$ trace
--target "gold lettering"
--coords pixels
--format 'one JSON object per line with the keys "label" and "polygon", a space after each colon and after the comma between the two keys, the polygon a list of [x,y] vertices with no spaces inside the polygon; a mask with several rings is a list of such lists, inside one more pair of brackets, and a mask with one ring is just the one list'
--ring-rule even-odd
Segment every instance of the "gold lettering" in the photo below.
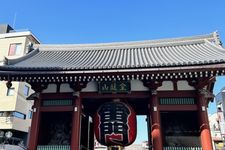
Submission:
{"label": "gold lettering", "polygon": [[113,82],[110,87],[111,92],[112,91],[116,91],[116,84],[117,83]]}
{"label": "gold lettering", "polygon": [[120,87],[120,91],[124,91],[128,89],[126,89],[126,84],[122,83],[118,86]]}
{"label": "gold lettering", "polygon": [[103,92],[104,91],[108,91],[109,90],[109,86],[106,84],[105,83],[102,87]]}

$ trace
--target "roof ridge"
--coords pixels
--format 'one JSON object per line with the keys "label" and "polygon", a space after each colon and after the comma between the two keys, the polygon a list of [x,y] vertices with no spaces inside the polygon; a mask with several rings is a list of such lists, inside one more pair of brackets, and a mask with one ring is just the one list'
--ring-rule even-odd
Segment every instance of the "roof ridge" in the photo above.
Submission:
{"label": "roof ridge", "polygon": [[169,38],[152,40],[134,41],[120,42],[100,43],[77,44],[36,44],[35,43],[34,48],[40,48],[40,50],[46,49],[47,50],[55,50],[55,48],[59,49],[72,50],[86,50],[99,49],[97,50],[106,49],[121,49],[125,48],[150,47],[172,46],[188,44],[203,43],[207,40],[211,42],[215,42],[216,44],[220,44],[219,36],[217,32],[213,32],[213,33],[202,35],[192,36],[173,38]]}

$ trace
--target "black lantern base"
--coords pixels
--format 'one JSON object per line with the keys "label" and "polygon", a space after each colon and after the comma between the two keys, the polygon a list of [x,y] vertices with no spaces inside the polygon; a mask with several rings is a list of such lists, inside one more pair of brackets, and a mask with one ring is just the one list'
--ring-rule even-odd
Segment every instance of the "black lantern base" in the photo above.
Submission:
{"label": "black lantern base", "polygon": [[108,150],[124,150],[124,147],[120,146],[110,146],[109,145]]}

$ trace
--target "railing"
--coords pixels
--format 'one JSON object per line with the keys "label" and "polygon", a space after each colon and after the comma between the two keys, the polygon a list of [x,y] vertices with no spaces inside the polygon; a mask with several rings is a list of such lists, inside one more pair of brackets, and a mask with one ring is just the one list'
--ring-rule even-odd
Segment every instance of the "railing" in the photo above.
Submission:
{"label": "railing", "polygon": [[200,147],[163,147],[163,150],[202,150],[202,148]]}
{"label": "railing", "polygon": [[70,150],[70,145],[38,145],[37,148],[37,150]]}

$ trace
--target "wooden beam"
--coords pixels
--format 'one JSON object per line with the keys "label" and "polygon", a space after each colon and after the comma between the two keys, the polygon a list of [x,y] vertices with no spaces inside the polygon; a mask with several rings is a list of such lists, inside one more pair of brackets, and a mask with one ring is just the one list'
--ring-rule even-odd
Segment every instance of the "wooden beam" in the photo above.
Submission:
{"label": "wooden beam", "polygon": [[197,111],[198,109],[197,105],[159,105],[159,110],[162,111]]}

